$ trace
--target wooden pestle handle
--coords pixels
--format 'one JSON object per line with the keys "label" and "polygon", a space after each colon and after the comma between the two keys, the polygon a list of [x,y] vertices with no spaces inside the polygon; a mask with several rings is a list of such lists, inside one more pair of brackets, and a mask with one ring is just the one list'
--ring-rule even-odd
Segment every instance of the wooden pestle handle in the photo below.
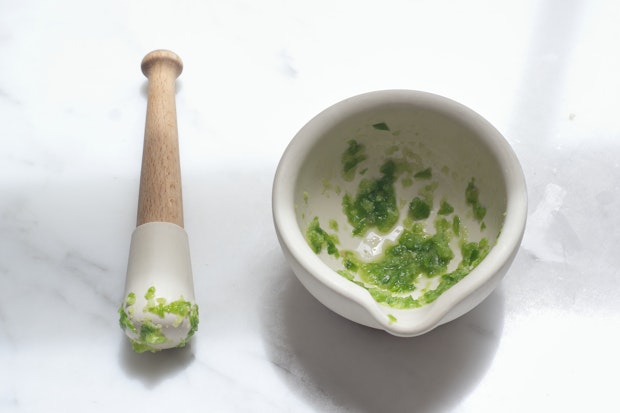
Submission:
{"label": "wooden pestle handle", "polygon": [[180,164],[175,97],[175,80],[181,74],[183,67],[181,59],[175,53],[165,50],[156,50],[146,55],[141,64],[142,71],[148,79],[148,98],[142,160],[138,206],[137,226],[150,222],[168,222],[184,227]]}

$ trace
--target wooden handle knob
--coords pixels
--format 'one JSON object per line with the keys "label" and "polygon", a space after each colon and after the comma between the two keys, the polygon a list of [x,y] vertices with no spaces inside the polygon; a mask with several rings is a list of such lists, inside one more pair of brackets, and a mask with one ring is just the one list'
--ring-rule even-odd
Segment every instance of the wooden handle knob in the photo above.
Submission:
{"label": "wooden handle knob", "polygon": [[176,224],[183,227],[183,212],[178,134],[175,99],[175,81],[182,71],[183,65],[181,60],[175,53],[165,50],[157,50],[145,55],[141,65],[142,71],[149,81],[148,86],[148,98],[139,194],[137,226],[150,222],[167,222]]}

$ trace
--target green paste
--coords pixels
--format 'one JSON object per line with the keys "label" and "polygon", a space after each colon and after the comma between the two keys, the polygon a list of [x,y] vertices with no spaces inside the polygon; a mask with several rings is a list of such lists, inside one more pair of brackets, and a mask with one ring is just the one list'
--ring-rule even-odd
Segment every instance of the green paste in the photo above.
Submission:
{"label": "green paste", "polygon": [[[385,250],[383,254],[371,261],[362,260],[355,251],[337,251],[334,256],[342,256],[342,262],[345,269],[337,272],[342,276],[367,289],[376,301],[397,309],[416,308],[433,302],[444,292],[471,272],[488,254],[490,247],[487,239],[483,238],[478,242],[469,241],[455,233],[454,229],[458,228],[460,234],[460,227],[442,217],[435,219],[435,233],[427,234],[422,223],[415,223],[410,227],[405,229],[397,240]],[[424,291],[415,300],[410,294],[416,290],[416,284],[421,277],[438,278],[438,286],[432,290]],[[455,256],[450,244],[455,237],[457,237],[462,259],[453,271],[448,272],[448,267]],[[355,274],[359,275],[359,280],[356,279]]]}
{"label": "green paste", "polygon": [[[127,330],[138,336],[136,339],[131,339],[133,350],[139,353],[146,351],[155,352],[159,350],[155,346],[166,342],[167,338],[162,331],[162,326],[152,319],[147,318],[143,321],[138,329],[132,319],[135,314],[135,309],[136,297],[135,293],[130,292],[121,306],[118,311],[120,316],[119,322],[122,329]],[[187,318],[190,324],[190,329],[187,335],[177,347],[183,347],[195,333],[198,327],[199,317],[197,305],[183,299],[183,297],[169,303],[164,297],[156,297],[156,289],[152,286],[147,291],[144,296],[147,301],[147,305],[143,308],[143,312],[150,313],[158,318],[163,319],[166,315],[171,314],[177,316],[172,326],[177,327]]]}
{"label": "green paste", "polygon": [[[314,217],[307,229],[306,234],[306,240],[314,252],[318,254],[325,248],[329,254],[338,257],[339,253],[336,245],[338,242],[338,238],[334,235],[328,234],[320,225],[318,217]],[[331,225],[335,224],[337,229],[337,224],[334,220]]]}
{"label": "green paste", "polygon": [[[370,261],[362,259],[356,252],[338,249],[339,240],[335,233],[330,234],[321,227],[317,216],[311,221],[306,232],[306,239],[313,251],[318,254],[326,248],[328,254],[341,259],[344,269],[337,272],[349,280],[367,289],[376,301],[400,309],[419,307],[433,302],[444,292],[463,278],[485,258],[491,248],[486,237],[477,242],[470,241],[458,215],[454,214],[449,221],[448,216],[454,213],[454,207],[445,199],[441,200],[434,222],[434,232],[429,233],[422,221],[430,217],[434,207],[434,192],[439,183],[433,182],[420,189],[418,194],[408,204],[407,218],[403,222],[404,228],[398,239],[388,245],[381,255]],[[405,161],[387,159],[381,168],[379,177],[362,179],[355,195],[345,194],[342,200],[343,211],[353,228],[352,235],[362,237],[373,227],[381,233],[387,233],[393,229],[399,220],[399,213],[394,185],[400,174],[412,170]],[[342,158],[344,176],[354,174],[358,163],[366,159],[363,145],[351,140]],[[465,201],[472,209],[475,220],[481,222],[486,214],[486,208],[479,202],[479,190],[473,177],[465,189]],[[438,285],[434,289],[423,288],[414,296],[413,292],[420,288],[420,280],[435,279]],[[413,177],[419,180],[432,179],[432,168],[426,168],[415,173]],[[455,264],[454,244],[459,246],[461,261]],[[334,220],[329,220],[329,228],[337,233],[338,227]],[[379,123],[372,126],[380,130],[389,130],[385,124]],[[395,318],[390,315],[390,322],[397,322]]]}
{"label": "green paste", "polygon": [[[455,235],[449,222],[441,217],[435,221],[436,232],[432,234],[426,233],[420,224],[415,224],[411,229],[406,229],[395,244],[386,249],[383,255],[370,262],[363,261],[353,253],[347,254],[344,265],[347,270],[358,274],[361,281],[354,281],[368,290],[375,300],[395,308],[403,309],[419,307],[434,301],[444,292],[471,272],[488,253],[490,248],[487,239],[483,238],[480,242],[469,242],[463,239],[459,242],[462,259],[454,271],[448,272],[447,267],[454,258],[454,254],[449,244]],[[427,278],[438,277],[439,283],[435,289],[422,292],[420,296],[415,299],[409,294],[416,290],[416,283],[423,276]],[[354,275],[350,274],[346,277],[352,280]]]}
{"label": "green paste", "polygon": [[138,331],[130,317],[133,315],[133,304],[135,304],[136,298],[134,293],[129,293],[125,300],[125,304],[120,307],[118,311],[120,316],[119,322],[122,329],[125,330],[129,330],[134,333],[138,335]]}
{"label": "green paste", "polygon": [[398,220],[399,216],[394,185],[396,178],[396,163],[391,160],[387,160],[380,169],[381,177],[374,179],[365,179],[360,182],[358,190],[355,197],[348,193],[343,198],[343,211],[347,217],[349,222],[353,227],[353,235],[363,235],[372,227],[377,228],[379,232],[386,233],[391,230]]}
{"label": "green paste", "polygon": [[448,264],[455,256],[449,244],[452,238],[452,233],[449,225],[445,219],[435,221],[436,233],[432,235],[426,233],[422,224],[415,224],[410,228],[404,230],[396,243],[385,250],[382,257],[370,262],[366,262],[358,258],[356,254],[347,254],[344,264],[345,268],[356,271],[364,283],[395,293],[413,292],[414,286],[420,275],[435,276],[446,272]]}

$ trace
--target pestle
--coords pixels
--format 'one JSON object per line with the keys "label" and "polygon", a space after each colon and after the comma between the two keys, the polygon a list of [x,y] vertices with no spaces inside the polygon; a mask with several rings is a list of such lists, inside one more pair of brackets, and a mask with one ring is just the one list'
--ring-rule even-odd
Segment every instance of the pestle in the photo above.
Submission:
{"label": "pestle", "polygon": [[138,204],[137,225],[132,235],[131,240],[123,303],[119,310],[121,327],[129,338],[135,352],[156,351],[185,346],[198,327],[198,307],[195,301],[188,237],[184,227],[179,150],[175,97],[175,81],[184,68],[181,59],[171,51],[157,50],[145,55],[140,67],[148,80],[148,97]]}

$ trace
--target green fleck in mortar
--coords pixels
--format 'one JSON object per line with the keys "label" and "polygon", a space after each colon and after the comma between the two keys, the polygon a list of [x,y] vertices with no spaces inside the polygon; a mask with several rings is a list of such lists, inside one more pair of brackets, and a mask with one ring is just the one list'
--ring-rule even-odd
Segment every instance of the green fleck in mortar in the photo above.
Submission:
{"label": "green fleck in mortar", "polygon": [[337,232],[339,228],[338,222],[336,220],[332,219],[328,221],[328,224],[329,228]]}
{"label": "green fleck in mortar", "polygon": [[456,215],[453,217],[452,228],[455,235],[460,236],[461,234],[460,216]]}
{"label": "green fleck in mortar", "polygon": [[[131,318],[135,313],[135,308],[136,298],[135,293],[130,292],[119,309],[120,318],[119,322],[122,329],[131,331],[139,337],[131,340],[134,351],[141,353],[145,351],[157,352],[159,350],[156,345],[165,343],[167,339],[165,335],[162,331],[162,326],[150,319],[146,319],[141,323],[139,331]],[[169,313],[176,316],[173,326],[178,327],[183,321],[187,319],[190,325],[190,329],[187,335],[177,347],[183,347],[194,334],[197,330],[199,321],[198,305],[185,300],[181,297],[177,300],[168,303],[166,299],[162,297],[156,297],[156,290],[153,285],[147,291],[144,296],[148,302],[142,311],[154,315],[162,319]]]}
{"label": "green fleck in mortar", "polygon": [[[415,197],[409,204],[408,217],[415,221],[416,221],[428,218],[433,207],[434,192],[438,185],[436,182],[425,186],[419,191],[419,196]],[[430,167],[428,170],[430,171]]]}
{"label": "green fleck in mortar", "polygon": [[480,203],[479,198],[479,190],[475,183],[474,177],[468,184],[466,191],[466,203],[472,207],[473,214],[475,219],[480,223],[486,214],[486,208]]}
{"label": "green fleck in mortar", "polygon": [[445,200],[442,200],[440,204],[440,209],[439,207],[438,214],[441,215],[448,215],[454,212],[454,207]]}
{"label": "green fleck in mortar", "polygon": [[343,176],[346,181],[352,181],[355,175],[357,167],[359,164],[367,159],[367,156],[365,152],[365,146],[359,143],[355,140],[350,140],[348,143],[348,147],[343,153],[341,158],[343,167]]}
{"label": "green fleck in mortar", "polygon": [[431,209],[431,205],[427,202],[419,197],[415,197],[409,205],[409,216],[414,220],[420,220],[428,218],[430,215]]}
{"label": "green fleck in mortar", "polygon": [[421,179],[430,179],[432,176],[432,168],[429,167],[416,173],[414,176],[414,178]]}
{"label": "green fleck in mortar", "polygon": [[374,129],[384,131],[390,131],[390,129],[386,123],[384,122],[380,122],[372,125]]}

